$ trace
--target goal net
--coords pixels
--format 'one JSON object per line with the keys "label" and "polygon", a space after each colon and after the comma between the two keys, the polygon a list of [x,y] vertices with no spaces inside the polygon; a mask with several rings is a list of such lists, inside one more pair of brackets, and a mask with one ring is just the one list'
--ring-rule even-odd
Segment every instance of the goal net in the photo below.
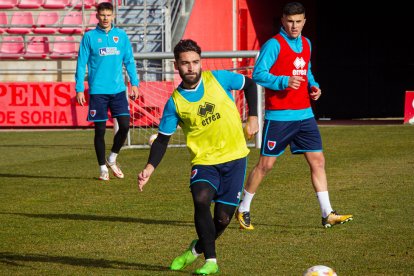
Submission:
{"label": "goal net", "polygon": [[[130,148],[150,148],[149,139],[152,134],[158,133],[158,126],[160,122],[165,104],[174,90],[180,84],[181,79],[173,65],[174,60],[172,53],[162,53],[161,57],[158,53],[148,53],[144,56],[137,54],[136,59],[140,82],[139,93],[140,91],[140,97],[134,101],[130,100],[131,124],[130,132],[125,147]],[[239,52],[211,52],[203,53],[202,60],[202,66],[203,70],[227,70],[245,75],[251,77],[256,54],[256,51],[241,51]],[[248,110],[243,91],[233,91],[233,95],[237,107],[240,113],[243,125],[247,119]],[[170,138],[169,147],[182,147],[186,144],[184,135],[179,126],[177,130]],[[248,141],[249,146],[254,146],[259,147],[261,133],[258,134],[255,141]],[[259,115],[259,123],[262,116],[261,111],[262,97],[259,97],[258,105]],[[262,95],[261,90],[259,90],[259,95]]]}

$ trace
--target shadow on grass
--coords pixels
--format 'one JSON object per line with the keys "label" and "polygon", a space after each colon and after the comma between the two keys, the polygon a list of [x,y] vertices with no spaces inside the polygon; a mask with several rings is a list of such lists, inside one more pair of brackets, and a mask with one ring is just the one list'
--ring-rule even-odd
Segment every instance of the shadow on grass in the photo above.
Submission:
{"label": "shadow on grass", "polygon": [[76,266],[88,267],[101,268],[106,268],[128,270],[163,271],[169,271],[169,267],[164,266],[135,263],[101,259],[82,258],[66,256],[53,256],[37,254],[18,254],[7,252],[0,252],[0,262],[8,265],[19,266],[25,266],[18,262],[35,262],[52,263]]}
{"label": "shadow on grass", "polygon": [[16,215],[28,217],[33,218],[58,219],[76,220],[95,221],[117,222],[134,223],[146,224],[153,225],[151,224],[165,225],[186,226],[190,227],[194,227],[194,223],[187,221],[175,221],[159,220],[140,218],[125,217],[107,216],[88,215],[78,214],[38,214],[16,213],[10,213],[0,212],[0,214]]}
{"label": "shadow on grass", "polygon": [[[292,225],[278,224],[260,223],[254,222],[255,229],[254,231],[242,229],[240,229],[239,222],[235,220],[234,220],[231,225],[228,226],[229,229],[237,229],[243,232],[247,233],[251,233],[263,230],[269,231],[267,230],[272,229],[276,229],[275,231],[282,232],[287,231],[289,230],[282,230],[284,229],[296,229],[299,231],[303,231],[304,227],[305,228],[309,229],[309,225],[295,225],[297,224]],[[315,229],[325,229],[320,227],[319,227],[315,227]],[[282,229],[280,230],[276,230],[278,229]]]}
{"label": "shadow on grass", "polygon": [[61,176],[53,176],[47,175],[49,176],[37,175],[19,174],[10,174],[0,173],[0,178],[4,177],[13,178],[30,178],[49,179],[92,179],[94,178],[83,177],[79,177],[69,176],[65,177]]}
{"label": "shadow on grass", "polygon": [[79,150],[86,149],[90,149],[91,147],[90,145],[86,145],[82,146],[72,144],[60,145],[55,145],[51,144],[45,145],[40,144],[38,145],[34,144],[30,145],[23,145],[25,144],[20,145],[16,144],[17,145],[8,144],[6,145],[0,145],[0,147],[9,148],[15,147],[16,148],[33,148],[40,149],[40,148],[44,149],[63,148],[67,148],[73,150]]}

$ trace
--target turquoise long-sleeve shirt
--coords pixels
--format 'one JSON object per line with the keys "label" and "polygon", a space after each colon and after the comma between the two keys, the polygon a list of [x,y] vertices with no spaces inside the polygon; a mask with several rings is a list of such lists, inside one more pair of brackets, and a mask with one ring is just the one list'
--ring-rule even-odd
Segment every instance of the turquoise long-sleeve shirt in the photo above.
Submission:
{"label": "turquoise long-sleeve shirt", "polygon": [[[270,73],[270,70],[275,63],[280,52],[280,44],[275,38],[271,38],[261,47],[259,56],[258,56],[253,73],[253,80],[260,85],[275,91],[287,89],[288,85],[289,76],[277,76]],[[265,119],[279,121],[291,121],[302,120],[313,117],[314,115],[311,108],[305,108],[307,109],[295,110],[265,110]],[[296,38],[290,38],[282,26],[280,33],[294,52],[298,53],[302,52],[302,42],[301,35]],[[308,72],[307,70],[308,86],[310,87],[314,86],[319,87],[319,84],[316,82],[311,70],[311,63],[309,63]],[[308,41],[311,48],[311,42],[306,38]]]}
{"label": "turquoise long-sleeve shirt", "polygon": [[138,86],[139,82],[137,74],[136,66],[132,51],[131,44],[127,35],[123,30],[112,26],[111,30],[107,33],[98,26],[95,29],[85,33],[81,41],[79,50],[75,77],[76,85],[75,92],[84,92],[84,81],[87,64],[88,70],[88,76],[89,94],[116,94],[126,90],[125,82],[123,74],[123,64],[125,67],[132,86]]}

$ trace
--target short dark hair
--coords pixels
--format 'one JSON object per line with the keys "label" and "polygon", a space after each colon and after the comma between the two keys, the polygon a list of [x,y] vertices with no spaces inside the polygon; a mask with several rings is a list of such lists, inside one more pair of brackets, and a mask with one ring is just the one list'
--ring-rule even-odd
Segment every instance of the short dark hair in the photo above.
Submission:
{"label": "short dark hair", "polygon": [[305,9],[303,5],[301,3],[297,2],[290,2],[285,5],[283,9],[283,15],[292,15],[305,14]]}
{"label": "short dark hair", "polygon": [[201,49],[199,45],[194,41],[190,39],[183,39],[185,40],[180,40],[174,48],[174,55],[176,62],[179,58],[180,54],[184,52],[188,52],[193,51],[201,55]]}
{"label": "short dark hair", "polygon": [[98,4],[96,9],[97,11],[97,12],[105,10],[111,10],[113,13],[114,8],[112,4],[113,3],[107,2],[102,2]]}

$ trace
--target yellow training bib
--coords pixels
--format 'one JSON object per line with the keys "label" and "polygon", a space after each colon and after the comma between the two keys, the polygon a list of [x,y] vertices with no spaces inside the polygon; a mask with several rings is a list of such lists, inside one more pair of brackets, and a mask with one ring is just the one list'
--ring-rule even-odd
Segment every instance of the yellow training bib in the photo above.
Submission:
{"label": "yellow training bib", "polygon": [[246,157],[249,152],[244,137],[240,115],[235,104],[210,71],[202,71],[202,85],[204,85],[204,95],[198,102],[190,102],[183,97],[176,89],[173,93],[172,97],[175,104],[178,115],[181,119],[180,124],[183,130],[187,140],[187,146],[190,152],[192,160],[192,165],[210,165],[219,164]]}

